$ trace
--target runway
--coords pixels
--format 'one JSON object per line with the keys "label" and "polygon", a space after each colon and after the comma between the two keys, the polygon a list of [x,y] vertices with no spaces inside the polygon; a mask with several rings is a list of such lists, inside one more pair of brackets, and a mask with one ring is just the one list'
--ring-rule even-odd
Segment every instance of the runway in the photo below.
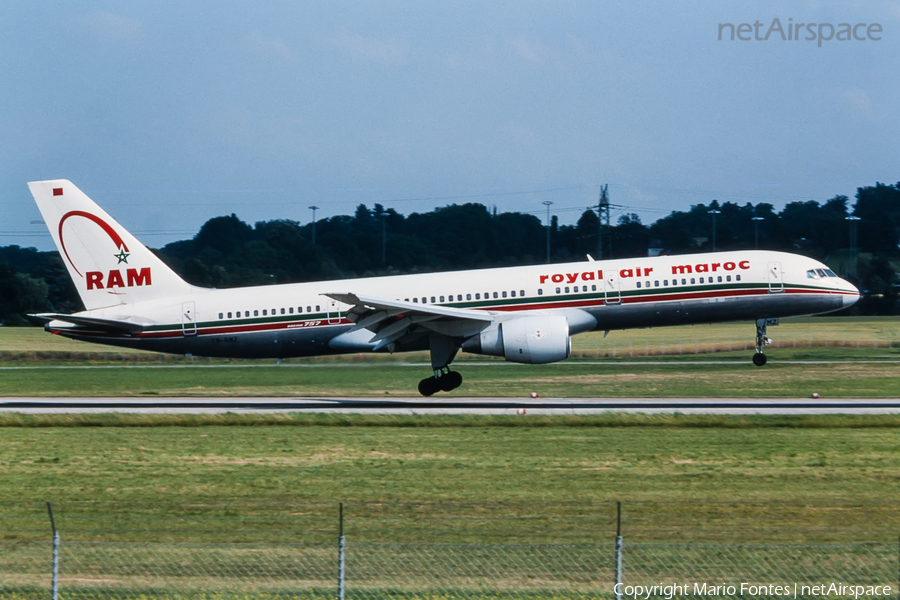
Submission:
{"label": "runway", "polygon": [[316,412],[331,413],[404,414],[490,414],[549,415],[596,414],[608,412],[642,413],[806,415],[821,414],[885,414],[900,413],[900,399],[857,399],[721,398],[488,398],[477,397],[409,398],[386,399],[382,398],[244,397],[220,398],[174,397],[149,399],[121,397],[107,398],[74,397],[70,398],[0,398],[0,412],[13,412],[33,414],[99,413],[181,414],[254,413]]}

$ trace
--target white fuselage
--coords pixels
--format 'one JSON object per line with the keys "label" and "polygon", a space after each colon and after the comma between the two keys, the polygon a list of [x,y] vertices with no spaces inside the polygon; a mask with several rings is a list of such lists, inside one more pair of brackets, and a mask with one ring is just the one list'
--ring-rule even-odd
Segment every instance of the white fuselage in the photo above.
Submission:
{"label": "white fuselage", "polygon": [[[55,320],[46,328],[77,339],[165,352],[224,357],[288,357],[374,350],[373,333],[365,330],[346,335],[354,326],[347,313],[351,307],[327,295],[351,293],[426,306],[441,306],[490,312],[500,321],[528,313],[568,315],[571,334],[593,329],[605,330],[818,314],[841,309],[858,300],[859,292],[852,284],[832,274],[824,264],[804,256],[770,251],[739,251],[703,254],[623,259],[342,280],[219,290],[195,288],[191,293],[77,313],[82,316],[140,323],[145,329],[135,334],[114,334],[102,331],[86,331]],[[394,351],[425,349],[428,343],[420,341],[389,348]]]}

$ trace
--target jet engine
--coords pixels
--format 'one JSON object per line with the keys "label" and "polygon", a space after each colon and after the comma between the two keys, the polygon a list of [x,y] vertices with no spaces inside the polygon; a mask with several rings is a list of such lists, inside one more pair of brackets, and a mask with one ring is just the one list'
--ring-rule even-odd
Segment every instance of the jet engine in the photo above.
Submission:
{"label": "jet engine", "polygon": [[541,315],[520,317],[491,325],[480,333],[465,341],[461,346],[464,351],[484,355],[503,356],[507,361],[530,364],[543,364],[564,360],[571,355],[571,341],[568,322],[566,316],[549,316]]}

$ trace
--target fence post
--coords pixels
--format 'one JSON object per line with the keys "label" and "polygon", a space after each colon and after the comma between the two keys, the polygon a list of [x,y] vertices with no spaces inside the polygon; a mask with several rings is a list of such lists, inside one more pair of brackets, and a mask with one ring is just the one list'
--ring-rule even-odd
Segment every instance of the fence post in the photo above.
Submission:
{"label": "fence post", "polygon": [[345,596],[345,539],[343,531],[343,504],[342,501],[339,505],[339,531],[338,548],[339,552],[338,579],[338,596],[339,600],[344,600]]}
{"label": "fence post", "polygon": [[59,545],[60,541],[58,532],[55,525],[55,522],[52,511],[51,503],[47,501],[47,505],[53,536],[52,567],[52,585],[51,590],[52,596],[52,600],[58,600],[58,586],[59,564]]}
{"label": "fence post", "polygon": [[615,592],[616,600],[621,600],[622,596],[621,592],[622,576],[622,553],[623,539],[621,533],[621,502],[617,500],[617,529],[615,549],[616,553],[615,575],[616,581]]}

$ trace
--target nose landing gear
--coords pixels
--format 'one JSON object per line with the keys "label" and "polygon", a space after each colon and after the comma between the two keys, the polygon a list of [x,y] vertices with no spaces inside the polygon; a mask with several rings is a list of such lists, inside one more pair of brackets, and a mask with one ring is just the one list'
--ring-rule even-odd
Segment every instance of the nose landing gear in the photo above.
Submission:
{"label": "nose landing gear", "polygon": [[767,358],[764,352],[764,347],[770,344],[773,341],[766,336],[768,325],[778,325],[778,319],[758,319],[756,322],[756,354],[752,357],[753,364],[759,367],[764,366],[767,362]]}
{"label": "nose landing gear", "polygon": [[458,372],[450,371],[448,367],[444,367],[441,369],[436,369],[433,377],[428,377],[420,381],[418,385],[418,390],[421,395],[426,396],[430,396],[439,391],[443,391],[448,392],[459,387],[463,381],[462,377]]}

